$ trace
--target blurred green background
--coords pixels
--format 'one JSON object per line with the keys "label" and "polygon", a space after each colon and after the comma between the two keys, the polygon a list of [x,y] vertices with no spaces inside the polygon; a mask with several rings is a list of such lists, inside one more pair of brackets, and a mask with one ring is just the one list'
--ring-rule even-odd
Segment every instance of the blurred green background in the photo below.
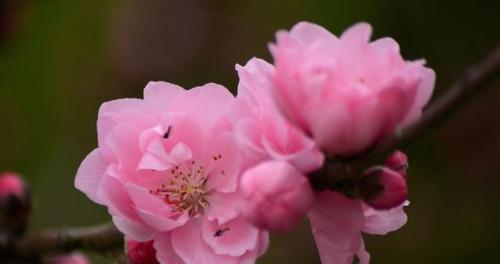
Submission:
{"label": "blurred green background", "polygon": [[[400,43],[403,55],[408,59],[426,58],[438,77],[435,94],[440,94],[467,65],[475,62],[500,42],[500,1],[478,1],[425,0],[416,1],[306,0],[274,1],[171,0],[88,0],[84,1],[50,0],[0,0],[1,23],[0,46],[0,170],[20,171],[32,184],[36,200],[31,231],[64,225],[81,226],[103,222],[109,219],[105,209],[91,202],[73,188],[73,180],[80,161],[96,146],[95,124],[99,105],[106,100],[128,97],[141,97],[143,87],[150,80],[165,80],[189,87],[212,81],[221,83],[234,90],[237,84],[234,63],[244,64],[252,55],[270,59],[266,44],[274,39],[275,30],[292,27],[297,21],[306,20],[318,23],[337,34],[356,21],[368,21],[374,26],[374,37],[392,36]],[[407,150],[410,157],[411,206],[406,209],[410,220],[403,229],[384,237],[367,237],[366,241],[373,263],[491,263],[497,262],[500,243],[500,109],[500,89],[489,89],[470,101],[463,110],[451,118],[449,122]],[[308,227],[305,223],[291,234],[273,236],[270,251],[259,263],[319,263]],[[93,255],[94,263],[108,263],[106,259]],[[493,86],[500,87],[498,80]]]}

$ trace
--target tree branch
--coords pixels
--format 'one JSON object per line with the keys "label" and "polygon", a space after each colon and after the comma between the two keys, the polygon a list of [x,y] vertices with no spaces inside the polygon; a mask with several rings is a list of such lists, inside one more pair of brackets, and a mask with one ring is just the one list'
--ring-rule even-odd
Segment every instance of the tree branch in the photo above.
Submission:
{"label": "tree branch", "polygon": [[104,254],[123,248],[124,245],[123,236],[112,223],[107,223],[100,225],[82,228],[63,228],[45,231],[27,238],[22,239],[15,241],[11,244],[7,245],[2,245],[2,248],[7,248],[9,253],[22,259],[30,259],[47,254],[61,253],[76,250],[80,250],[98,252]]}
{"label": "tree branch", "polygon": [[328,189],[342,192],[349,196],[356,196],[355,182],[363,171],[372,165],[379,164],[390,154],[398,148],[403,148],[413,143],[431,130],[444,123],[447,118],[457,110],[469,97],[483,88],[500,74],[500,45],[495,50],[478,63],[476,66],[472,66],[447,89],[443,95],[429,105],[419,121],[397,132],[392,136],[384,139],[371,149],[365,153],[354,157],[344,158],[336,158],[328,159],[323,168],[311,174],[311,181],[316,190],[322,190]]}

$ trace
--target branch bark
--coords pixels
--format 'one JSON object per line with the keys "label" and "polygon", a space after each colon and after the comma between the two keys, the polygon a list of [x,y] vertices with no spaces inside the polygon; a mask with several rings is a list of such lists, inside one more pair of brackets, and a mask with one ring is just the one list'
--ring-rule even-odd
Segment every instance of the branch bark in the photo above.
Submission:
{"label": "branch bark", "polygon": [[35,259],[43,255],[70,252],[74,250],[80,250],[98,252],[104,254],[123,248],[124,244],[123,236],[112,223],[108,223],[95,226],[80,228],[63,228],[44,231],[38,234],[9,243],[0,247],[6,249],[8,253],[21,259]]}

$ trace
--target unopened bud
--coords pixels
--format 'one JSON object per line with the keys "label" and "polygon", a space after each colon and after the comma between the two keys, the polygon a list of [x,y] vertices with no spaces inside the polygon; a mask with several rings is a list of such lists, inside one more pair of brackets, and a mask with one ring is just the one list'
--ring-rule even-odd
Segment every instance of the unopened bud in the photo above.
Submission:
{"label": "unopened bud", "polygon": [[312,205],[314,198],[314,193],[307,178],[293,166],[284,161],[267,161],[256,166],[250,169],[243,174],[241,181],[241,190],[243,201],[241,208],[243,214],[249,222],[263,229],[282,232],[290,230],[302,220]]}
{"label": "unopened bud", "polygon": [[369,169],[364,173],[359,185],[360,194],[365,203],[366,203],[375,209],[383,210],[392,208],[403,204],[407,199],[407,188],[406,179],[399,173],[386,167],[381,166],[377,166]]}
{"label": "unopened bud", "polygon": [[385,165],[389,168],[399,173],[404,177],[407,178],[408,159],[406,154],[401,151],[397,150],[389,156],[385,162]]}
{"label": "unopened bud", "polygon": [[156,251],[153,245],[153,240],[148,241],[144,242],[140,242],[131,240],[127,240],[127,256],[131,264],[156,264],[160,263],[156,259]]}
{"label": "unopened bud", "polygon": [[25,229],[31,209],[31,198],[30,191],[28,187],[19,175],[11,172],[0,173],[0,232],[10,237],[22,235]]}

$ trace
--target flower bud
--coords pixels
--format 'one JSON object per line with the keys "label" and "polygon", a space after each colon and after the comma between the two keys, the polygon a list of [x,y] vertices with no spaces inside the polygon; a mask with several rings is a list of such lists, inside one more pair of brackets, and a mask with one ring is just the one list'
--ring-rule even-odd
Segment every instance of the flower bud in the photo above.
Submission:
{"label": "flower bud", "polygon": [[390,155],[385,162],[386,166],[394,171],[398,172],[400,174],[406,179],[407,177],[408,159],[406,154],[401,151],[397,150],[397,151]]}
{"label": "flower bud", "polygon": [[140,242],[132,240],[127,240],[127,256],[129,260],[132,264],[156,264],[160,263],[156,260],[156,251],[153,245],[153,240],[145,242]]}
{"label": "flower bud", "polygon": [[243,175],[241,181],[241,192],[243,197],[242,214],[246,217],[248,221],[260,228],[275,231],[279,231],[283,232],[291,229],[305,216],[313,202],[314,198],[314,194],[307,178],[294,167],[288,163],[283,161],[266,161],[246,171]]}
{"label": "flower bud", "polygon": [[0,173],[0,233],[5,234],[10,237],[22,235],[25,229],[31,209],[31,199],[30,190],[21,177],[14,173],[10,172]]}
{"label": "flower bud", "polygon": [[375,209],[383,210],[392,208],[400,205],[406,201],[407,197],[407,188],[406,179],[399,173],[386,167],[376,166],[366,170],[359,184],[359,189],[362,200]]}

